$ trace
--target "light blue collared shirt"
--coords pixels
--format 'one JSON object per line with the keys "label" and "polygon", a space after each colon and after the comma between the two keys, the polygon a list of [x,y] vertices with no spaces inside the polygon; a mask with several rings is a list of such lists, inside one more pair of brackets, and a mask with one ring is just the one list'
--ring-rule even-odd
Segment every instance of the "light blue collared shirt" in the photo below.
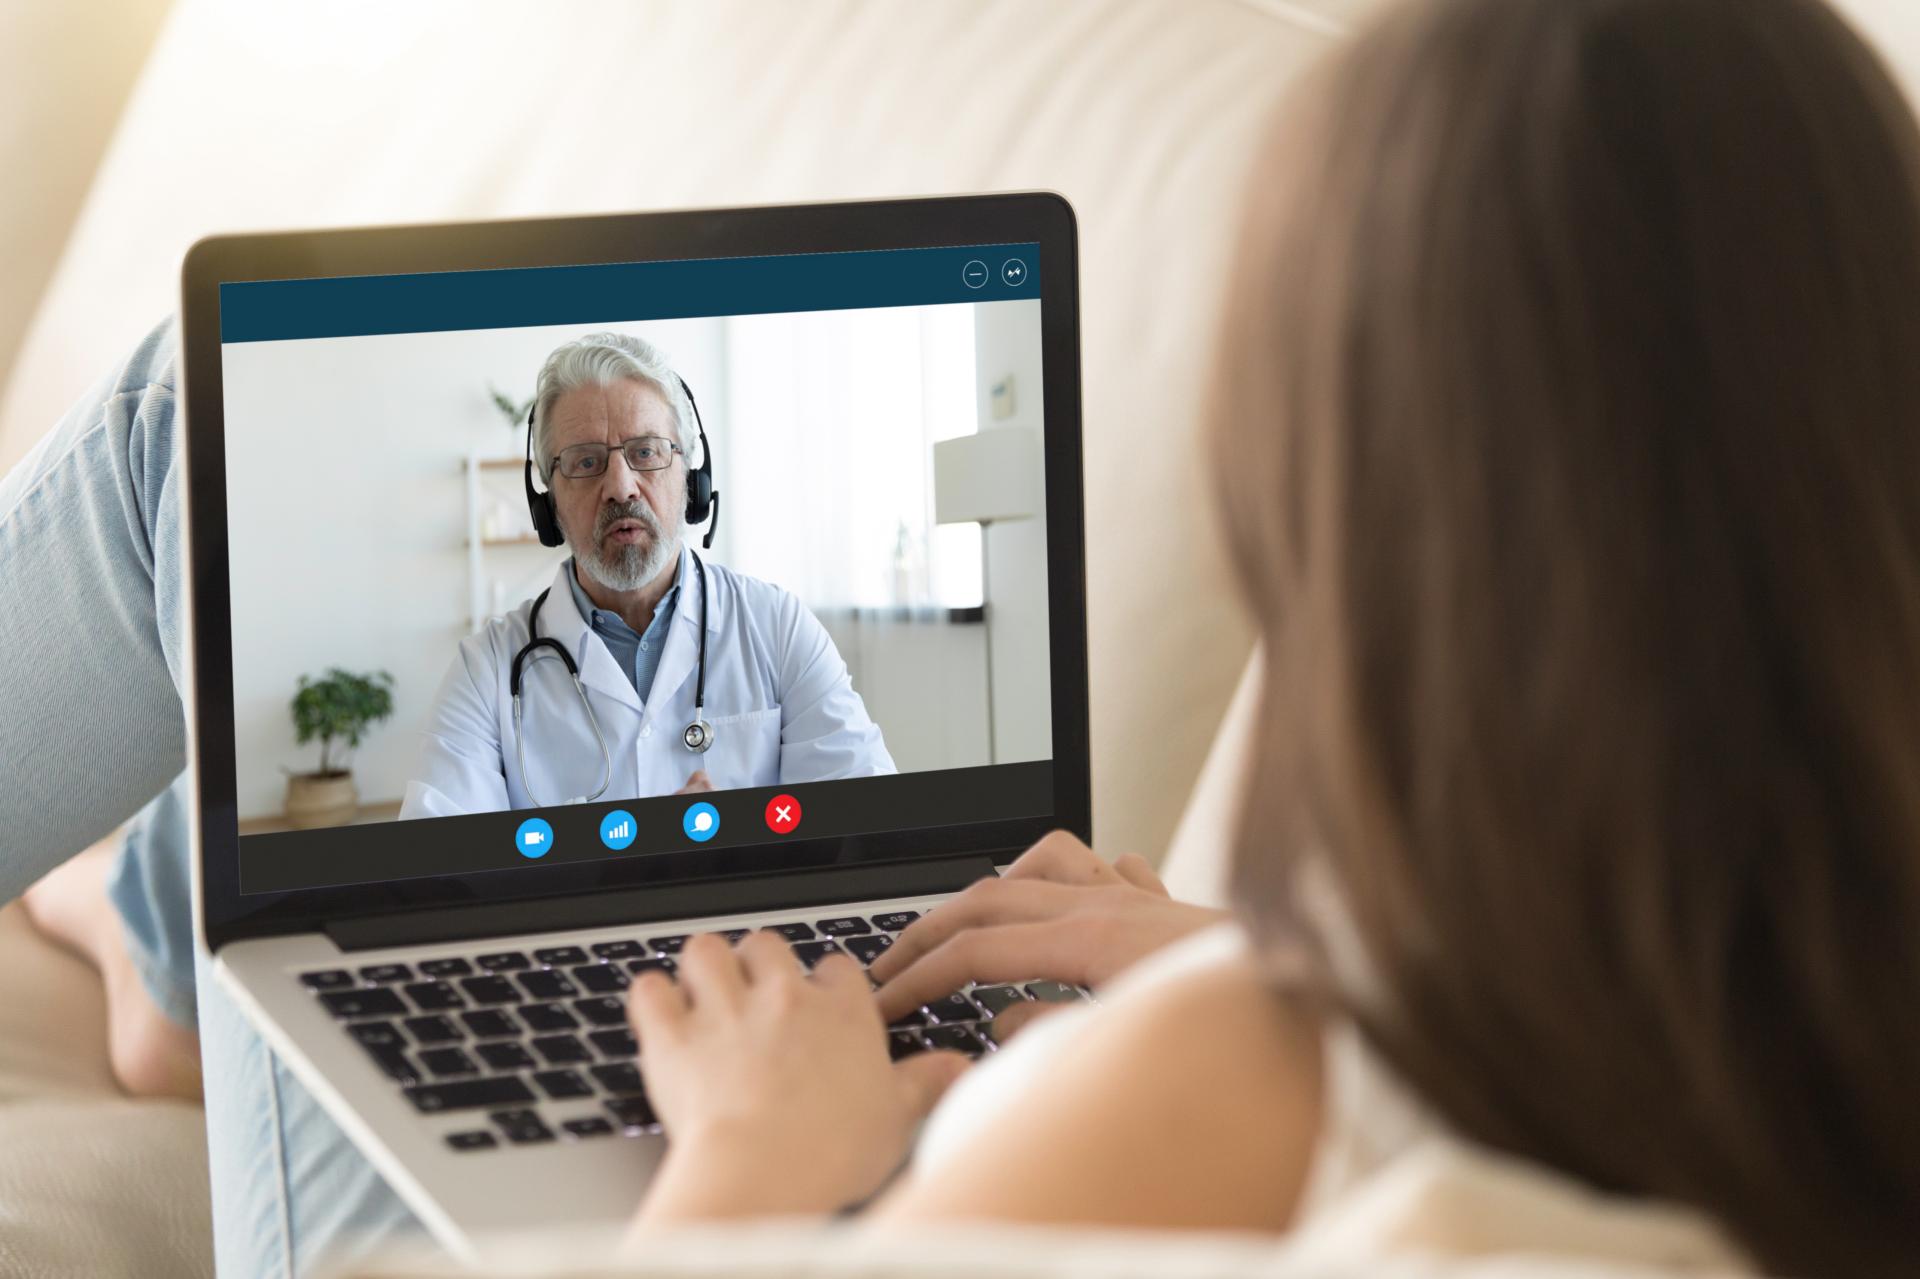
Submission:
{"label": "light blue collared shirt", "polygon": [[622,671],[630,680],[643,705],[649,697],[674,613],[680,586],[679,575],[661,599],[644,634],[636,633],[619,614],[596,607],[580,585],[575,564],[570,559],[567,580],[579,614],[602,640]]}

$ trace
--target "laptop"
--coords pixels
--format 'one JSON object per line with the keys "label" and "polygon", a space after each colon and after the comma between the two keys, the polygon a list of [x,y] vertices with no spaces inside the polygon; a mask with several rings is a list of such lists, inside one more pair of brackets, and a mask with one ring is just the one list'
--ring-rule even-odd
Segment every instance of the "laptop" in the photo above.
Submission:
{"label": "laptop", "polygon": [[[668,971],[689,936],[779,929],[804,965],[841,950],[868,964],[918,917],[1058,828],[1091,839],[1075,222],[1058,195],[1027,193],[212,237],[191,248],[182,277],[197,917],[217,977],[257,1029],[441,1242],[466,1256],[482,1234],[531,1226],[615,1227],[630,1219],[665,1148],[624,1004],[636,973]],[[994,1052],[993,1018],[1012,1004],[1081,993],[1038,981],[957,992],[888,1028],[889,1051]]]}

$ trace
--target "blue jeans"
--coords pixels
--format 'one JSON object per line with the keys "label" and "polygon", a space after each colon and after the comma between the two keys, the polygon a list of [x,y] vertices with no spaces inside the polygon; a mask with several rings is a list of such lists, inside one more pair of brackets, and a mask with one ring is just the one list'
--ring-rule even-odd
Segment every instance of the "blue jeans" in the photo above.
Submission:
{"label": "blue jeans", "polygon": [[53,431],[0,483],[0,648],[5,665],[0,702],[0,903],[16,898],[30,883],[137,812],[121,847],[108,887],[149,992],[166,1015],[199,1028],[204,1073],[217,1266],[224,1276],[292,1276],[420,1228],[412,1215],[210,980],[192,928],[183,717],[185,559],[173,324],[163,322],[114,372],[80,399]]}

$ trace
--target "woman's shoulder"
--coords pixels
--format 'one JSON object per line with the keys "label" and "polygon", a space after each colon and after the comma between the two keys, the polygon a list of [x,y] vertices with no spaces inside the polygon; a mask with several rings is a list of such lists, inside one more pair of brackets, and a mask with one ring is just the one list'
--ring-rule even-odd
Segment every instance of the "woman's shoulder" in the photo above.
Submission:
{"label": "woman's shoulder", "polygon": [[[948,1114],[948,1139],[900,1205],[912,1215],[997,1217],[1174,1228],[1283,1229],[1306,1181],[1318,1126],[1319,1055],[1317,1026],[1302,1006],[1276,995],[1243,947],[1188,944],[1165,956],[1159,972],[1136,970],[1099,1007],[1042,1018],[1014,1038],[1005,1066],[1026,1065],[1003,1076],[1001,1087],[978,1089],[961,1114]],[[978,1083],[987,1085],[1002,1062],[984,1069]]]}

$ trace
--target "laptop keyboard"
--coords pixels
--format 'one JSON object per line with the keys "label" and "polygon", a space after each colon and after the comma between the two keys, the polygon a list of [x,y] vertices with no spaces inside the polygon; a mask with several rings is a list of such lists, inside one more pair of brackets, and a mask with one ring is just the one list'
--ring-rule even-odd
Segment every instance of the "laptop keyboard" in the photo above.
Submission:
{"label": "laptop keyboard", "polygon": [[[301,972],[299,979],[424,1117],[472,1111],[487,1124],[447,1134],[448,1147],[462,1151],[660,1131],[636,1061],[638,1047],[627,1021],[625,991],[638,972],[675,972],[686,935],[623,938],[525,951],[493,950],[462,956]],[[889,1051],[895,1060],[932,1048],[956,1050],[975,1057],[995,1049],[992,1020],[1011,1006],[1032,1000],[1062,1002],[1084,998],[1083,991],[1056,981],[972,987],[916,1010],[888,1027]],[[919,914],[896,911],[773,924],[808,968],[841,950],[868,966]],[[736,944],[750,930],[729,929],[720,934]]]}

